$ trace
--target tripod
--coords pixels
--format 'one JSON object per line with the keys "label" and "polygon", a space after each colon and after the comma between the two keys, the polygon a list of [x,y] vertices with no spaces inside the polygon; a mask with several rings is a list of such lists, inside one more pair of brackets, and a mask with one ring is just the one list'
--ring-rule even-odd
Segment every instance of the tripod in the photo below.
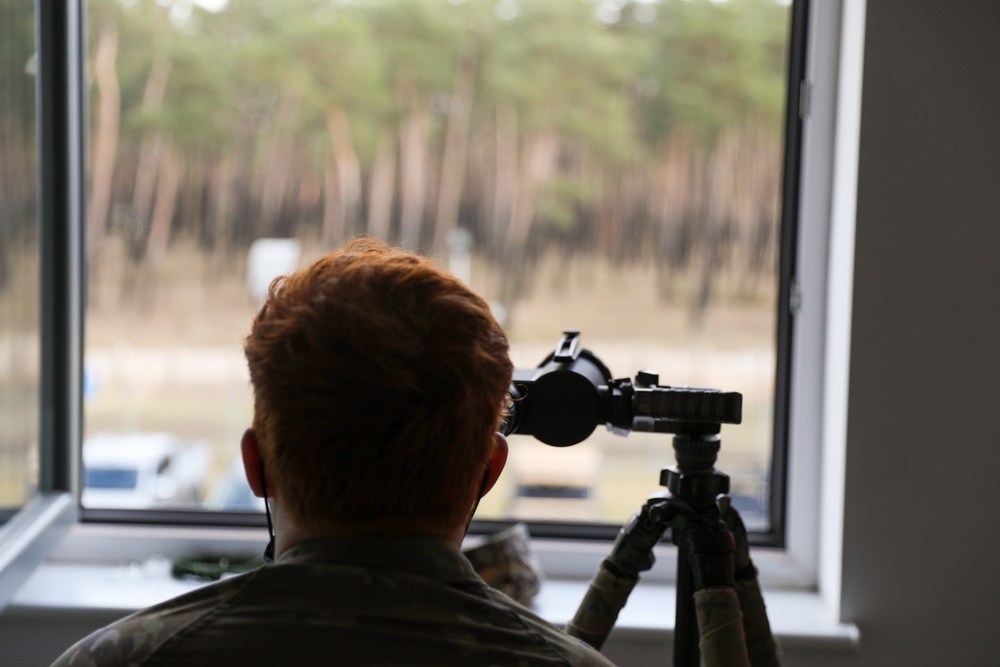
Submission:
{"label": "tripod", "polygon": [[672,433],[677,465],[661,471],[660,484],[668,489],[652,496],[621,530],[610,555],[602,563],[567,631],[600,650],[641,573],[654,564],[653,549],[669,527],[673,543],[678,546],[678,560],[674,667],[698,667],[704,650],[706,667],[778,667],[777,655],[749,551],[745,527],[728,501],[729,477],[713,468],[720,448],[721,423],[741,423],[742,395],[703,388],[660,386],[657,373],[641,370],[633,382],[628,379],[613,380],[608,368],[593,353],[580,347],[580,331],[567,328],[555,349],[536,369],[515,369],[508,414],[501,428],[504,435],[527,434],[555,447],[570,446],[585,440],[600,422],[621,436],[633,431]]}
{"label": "tripod", "polygon": [[661,470],[660,484],[668,490],[652,495],[622,528],[609,556],[603,561],[573,619],[566,628],[568,633],[600,649],[639,577],[639,572],[651,569],[654,560],[653,549],[668,528],[678,549],[674,667],[699,667],[703,648],[706,667],[731,666],[776,667],[779,663],[752,562],[743,521],[728,502],[729,477],[713,468],[720,446],[718,424],[677,424],[673,444],[678,465]]}

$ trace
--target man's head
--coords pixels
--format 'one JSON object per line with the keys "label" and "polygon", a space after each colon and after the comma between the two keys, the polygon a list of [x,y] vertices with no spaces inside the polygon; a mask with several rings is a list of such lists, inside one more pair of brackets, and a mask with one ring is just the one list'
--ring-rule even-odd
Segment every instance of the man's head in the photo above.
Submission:
{"label": "man's head", "polygon": [[484,301],[454,277],[435,268],[429,260],[391,248],[378,241],[361,239],[322,259],[307,269],[275,281],[244,345],[255,397],[254,430],[270,479],[287,512],[298,524],[321,529],[327,525],[372,532],[407,530],[419,533],[464,522],[480,485],[502,415],[512,371],[506,337]]}

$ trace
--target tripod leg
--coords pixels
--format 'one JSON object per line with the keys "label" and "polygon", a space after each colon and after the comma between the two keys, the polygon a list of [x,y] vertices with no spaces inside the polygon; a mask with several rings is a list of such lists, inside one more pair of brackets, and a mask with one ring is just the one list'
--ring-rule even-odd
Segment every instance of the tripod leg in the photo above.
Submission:
{"label": "tripod leg", "polygon": [[734,587],[734,538],[726,526],[719,518],[715,506],[701,508],[701,512],[686,516],[679,512],[673,541],[678,545],[678,578],[675,650],[675,667],[749,667],[738,596]]}
{"label": "tripod leg", "polygon": [[736,580],[736,590],[743,615],[743,624],[749,658],[752,667],[780,667],[778,647],[771,631],[764,602],[758,580],[754,578],[745,580]]}
{"label": "tripod leg", "polygon": [[640,510],[636,512],[622,528],[609,556],[603,561],[575,615],[566,628],[567,633],[586,642],[598,650],[602,647],[628,597],[639,578],[639,572],[647,570],[654,564],[653,548],[661,538],[675,513],[664,493],[652,495]]}
{"label": "tripod leg", "polygon": [[747,531],[736,509],[731,506],[728,497],[722,496],[719,503],[722,519],[733,534],[735,549],[734,557],[736,588],[743,616],[743,623],[748,653],[752,667],[780,667],[779,650],[771,630],[755,567],[750,557]]}
{"label": "tripod leg", "polygon": [[694,577],[692,569],[693,565],[686,549],[680,547],[678,551],[675,630],[674,635],[674,667],[696,667],[700,664],[699,631],[696,614]]}
{"label": "tripod leg", "polygon": [[638,579],[638,574],[624,572],[617,568],[612,561],[606,558],[592,580],[577,612],[565,629],[568,634],[587,643],[595,649],[600,650],[608,636]]}
{"label": "tripod leg", "polygon": [[695,593],[694,601],[696,607],[702,657],[704,667],[751,667],[744,638],[740,604],[740,600],[735,589],[727,586],[721,586],[701,589]]}

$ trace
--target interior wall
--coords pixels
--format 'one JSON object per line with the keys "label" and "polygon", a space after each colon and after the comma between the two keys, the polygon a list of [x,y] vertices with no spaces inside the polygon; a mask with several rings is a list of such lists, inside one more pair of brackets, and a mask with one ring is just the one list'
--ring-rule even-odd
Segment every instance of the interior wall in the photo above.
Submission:
{"label": "interior wall", "polygon": [[842,615],[860,627],[863,649],[851,665],[1000,665],[996,597],[1000,592],[998,520],[993,514],[1000,459],[997,419],[1000,382],[1000,43],[1000,4],[987,0],[868,0],[861,124],[847,443]]}

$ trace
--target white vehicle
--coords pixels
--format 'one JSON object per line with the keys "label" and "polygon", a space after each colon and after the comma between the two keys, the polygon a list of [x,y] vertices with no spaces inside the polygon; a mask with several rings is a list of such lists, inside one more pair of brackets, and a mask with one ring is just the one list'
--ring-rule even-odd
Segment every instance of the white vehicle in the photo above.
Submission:
{"label": "white vehicle", "polygon": [[199,505],[203,486],[210,466],[210,449],[204,442],[187,440],[165,433],[145,433],[127,434],[105,433],[87,439],[83,446],[84,484],[82,494],[82,505],[88,508],[143,509]]}
{"label": "white vehicle", "polygon": [[241,457],[236,457],[227,468],[226,473],[219,482],[215,485],[204,502],[206,509],[221,511],[256,512],[265,512],[265,506],[264,499],[255,496],[246,479],[243,463]]}

